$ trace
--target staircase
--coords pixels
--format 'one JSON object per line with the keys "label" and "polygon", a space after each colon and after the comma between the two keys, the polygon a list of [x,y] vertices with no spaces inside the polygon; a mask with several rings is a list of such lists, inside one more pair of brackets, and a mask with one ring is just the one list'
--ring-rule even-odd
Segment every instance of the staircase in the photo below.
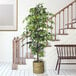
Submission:
{"label": "staircase", "polygon": [[50,25],[54,27],[54,29],[50,32],[55,35],[55,38],[54,36],[53,41],[58,41],[60,40],[56,37],[59,35],[68,35],[65,31],[65,30],[70,29],[76,29],[76,27],[74,26],[76,22],[76,0],[74,1],[62,9],[54,15],[54,17],[49,18],[55,22],[55,25]]}
{"label": "staircase", "polygon": [[[76,27],[75,24],[76,26],[76,0],[75,0],[69,4],[54,15],[53,17],[49,18],[49,19],[54,21],[56,23],[52,25],[52,24],[50,25],[54,27],[53,28],[50,32],[54,35],[52,42],[53,40],[53,42],[60,41],[59,36],[63,36],[64,38],[64,34],[66,36],[69,34],[65,32],[67,31],[65,30],[71,29],[69,30],[74,29],[75,31]],[[23,46],[23,44],[25,44],[29,39],[26,38],[25,40],[23,37],[15,37],[13,40],[13,64],[12,69],[17,69],[17,65],[20,64],[26,64],[26,59],[33,59],[34,58],[28,46],[28,45]],[[51,47],[49,45],[48,43],[48,47]]]}

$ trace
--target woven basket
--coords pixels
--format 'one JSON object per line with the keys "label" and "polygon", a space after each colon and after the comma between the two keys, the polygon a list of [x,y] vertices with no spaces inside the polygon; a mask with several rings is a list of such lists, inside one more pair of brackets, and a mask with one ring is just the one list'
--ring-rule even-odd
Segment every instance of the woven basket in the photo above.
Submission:
{"label": "woven basket", "polygon": [[39,62],[35,61],[33,63],[33,72],[37,74],[45,73],[44,72],[44,62],[42,61]]}

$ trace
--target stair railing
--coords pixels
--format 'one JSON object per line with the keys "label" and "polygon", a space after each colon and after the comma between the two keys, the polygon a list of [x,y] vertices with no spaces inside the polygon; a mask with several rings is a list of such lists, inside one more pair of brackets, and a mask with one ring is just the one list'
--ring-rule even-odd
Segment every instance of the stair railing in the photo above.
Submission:
{"label": "stair railing", "polygon": [[[52,20],[55,22],[55,25],[50,25],[54,27],[54,29],[50,32],[55,35],[55,39],[54,37],[53,41],[58,41],[57,36],[58,35],[68,35],[65,33],[65,29],[74,29],[76,28],[72,25],[76,23],[76,0],[74,0],[74,1],[62,9],[58,12],[52,17],[49,19]],[[74,12],[74,10],[75,10],[75,11]],[[74,19],[74,17],[75,17],[75,18]]]}
{"label": "stair railing", "polygon": [[[13,64],[26,64],[26,59],[30,59],[34,57],[33,56],[31,52],[28,48],[28,44],[25,43],[29,40],[26,38],[25,40],[23,37],[19,38],[20,37],[15,37],[13,40]],[[25,45],[24,46],[24,44],[25,44]]]}

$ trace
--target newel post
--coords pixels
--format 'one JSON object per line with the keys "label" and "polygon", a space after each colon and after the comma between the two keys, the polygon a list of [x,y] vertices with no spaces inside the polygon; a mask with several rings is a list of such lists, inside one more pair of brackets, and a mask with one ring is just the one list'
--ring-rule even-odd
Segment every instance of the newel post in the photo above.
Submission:
{"label": "newel post", "polygon": [[12,44],[13,48],[13,59],[12,70],[17,70],[17,67],[16,58],[17,60],[16,55],[16,45],[17,41],[15,37],[13,40],[13,46]]}

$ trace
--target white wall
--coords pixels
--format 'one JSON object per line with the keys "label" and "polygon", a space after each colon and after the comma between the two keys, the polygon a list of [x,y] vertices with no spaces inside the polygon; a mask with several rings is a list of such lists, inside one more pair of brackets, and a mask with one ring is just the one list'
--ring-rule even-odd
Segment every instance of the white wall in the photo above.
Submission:
{"label": "white wall", "polygon": [[[15,32],[9,31],[0,31],[0,62],[4,62],[11,63],[12,61],[12,41],[14,37],[19,36],[20,36],[23,31],[23,26],[24,28],[22,21],[23,20],[25,16],[27,16],[29,12],[29,8],[33,7],[34,6],[39,3],[44,3],[44,6],[46,6],[50,12],[55,13],[60,9],[67,5],[68,4],[74,0],[18,0],[18,31],[13,31]],[[56,49],[52,47],[47,47],[49,48],[45,48],[45,58],[44,56],[45,63],[48,68],[54,68],[56,63],[57,56],[56,53]],[[69,35],[70,33],[71,35],[63,37],[61,37],[59,38],[64,40],[62,42],[61,40],[62,43],[66,43],[67,40],[68,44],[70,40],[71,42],[69,43],[73,43],[76,38],[75,33],[76,35],[76,31],[72,33],[72,32],[69,31]],[[56,43],[51,43],[52,45]],[[59,43],[60,43],[60,42],[56,42]],[[69,37],[69,41],[68,39]]]}

